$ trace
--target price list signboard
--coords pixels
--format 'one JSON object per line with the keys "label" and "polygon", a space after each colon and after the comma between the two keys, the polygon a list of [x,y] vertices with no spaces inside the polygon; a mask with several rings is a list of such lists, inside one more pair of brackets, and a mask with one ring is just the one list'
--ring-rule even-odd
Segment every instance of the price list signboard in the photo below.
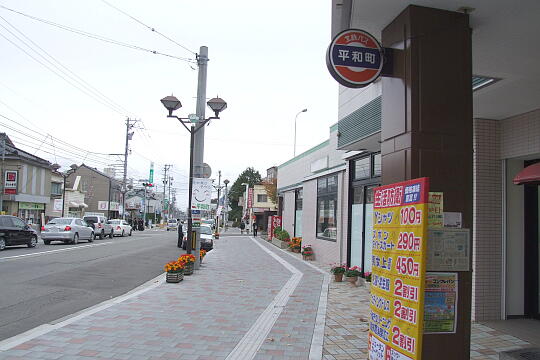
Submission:
{"label": "price list signboard", "polygon": [[375,188],[374,201],[372,268],[372,278],[370,308],[369,360],[421,360],[424,308],[424,291],[427,237],[429,178],[421,178]]}

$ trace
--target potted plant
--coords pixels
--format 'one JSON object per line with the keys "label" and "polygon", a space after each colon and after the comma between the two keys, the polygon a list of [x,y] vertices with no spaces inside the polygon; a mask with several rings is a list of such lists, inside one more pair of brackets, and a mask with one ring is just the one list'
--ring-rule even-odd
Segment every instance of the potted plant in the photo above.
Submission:
{"label": "potted plant", "polygon": [[314,253],[311,245],[305,245],[307,246],[302,246],[302,255],[304,260],[313,260]]}
{"label": "potted plant", "polygon": [[301,244],[302,238],[294,237],[293,237],[288,244],[289,248],[292,252],[299,253],[301,249]]}
{"label": "potted plant", "polygon": [[342,282],[343,276],[346,270],[346,266],[343,264],[333,264],[330,271],[335,277],[335,282]]}
{"label": "potted plant", "polygon": [[372,273],[370,272],[364,272],[364,277],[366,284],[369,290],[370,286],[372,277]]}
{"label": "potted plant", "polygon": [[193,274],[194,269],[195,257],[193,254],[182,254],[177,260],[183,264],[184,264],[184,275],[189,275]]}
{"label": "potted plant", "polygon": [[166,271],[166,282],[171,283],[177,283],[183,280],[184,274],[184,265],[182,262],[178,261],[171,261],[164,266],[164,270]]}
{"label": "potted plant", "polygon": [[200,252],[200,261],[202,264],[203,259],[205,256],[207,252],[205,251],[207,250],[201,249]]}
{"label": "potted plant", "polygon": [[352,266],[354,267],[347,268],[345,272],[345,275],[348,281],[352,283],[356,283],[358,279],[358,278],[362,273],[361,269],[357,266]]}

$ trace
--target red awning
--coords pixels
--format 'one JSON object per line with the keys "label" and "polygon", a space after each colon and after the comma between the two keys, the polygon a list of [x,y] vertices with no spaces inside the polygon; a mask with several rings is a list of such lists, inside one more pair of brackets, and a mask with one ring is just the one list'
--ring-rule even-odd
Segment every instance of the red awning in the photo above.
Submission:
{"label": "red awning", "polygon": [[540,185],[540,163],[536,163],[525,168],[516,175],[513,180],[513,183],[517,185],[538,183]]}

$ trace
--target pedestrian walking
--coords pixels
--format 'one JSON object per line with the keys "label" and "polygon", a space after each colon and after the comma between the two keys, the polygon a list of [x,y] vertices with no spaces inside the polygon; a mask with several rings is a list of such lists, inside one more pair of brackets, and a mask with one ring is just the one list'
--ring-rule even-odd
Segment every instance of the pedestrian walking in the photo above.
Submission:
{"label": "pedestrian walking", "polygon": [[242,235],[245,228],[245,225],[243,221],[242,221],[239,226],[241,231],[241,233]]}
{"label": "pedestrian walking", "polygon": [[253,225],[253,236],[257,236],[258,226],[256,222],[254,222]]}
{"label": "pedestrian walking", "polygon": [[183,236],[184,238],[183,226],[179,219],[177,219],[178,229],[178,239],[177,244],[178,248],[181,248],[182,246]]}

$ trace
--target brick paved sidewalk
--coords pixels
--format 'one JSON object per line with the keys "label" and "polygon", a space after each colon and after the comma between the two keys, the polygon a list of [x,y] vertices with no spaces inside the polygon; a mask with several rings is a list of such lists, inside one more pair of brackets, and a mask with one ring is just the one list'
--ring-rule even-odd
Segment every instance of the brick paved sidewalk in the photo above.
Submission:
{"label": "brick paved sidewalk", "polygon": [[[301,278],[284,307],[269,310],[280,314],[254,355],[234,358],[277,359],[307,359],[312,342],[324,275],[301,261],[288,256],[262,240],[253,241],[246,237],[222,237],[215,242],[215,250],[208,254],[200,270],[179,284],[162,284],[141,294],[27,341],[13,348],[0,353],[0,359],[145,359],[224,359],[240,342],[249,345],[253,339],[244,339],[245,335],[294,275],[283,265],[263,250],[261,246],[287,261]],[[322,349],[322,328],[320,345]]]}

